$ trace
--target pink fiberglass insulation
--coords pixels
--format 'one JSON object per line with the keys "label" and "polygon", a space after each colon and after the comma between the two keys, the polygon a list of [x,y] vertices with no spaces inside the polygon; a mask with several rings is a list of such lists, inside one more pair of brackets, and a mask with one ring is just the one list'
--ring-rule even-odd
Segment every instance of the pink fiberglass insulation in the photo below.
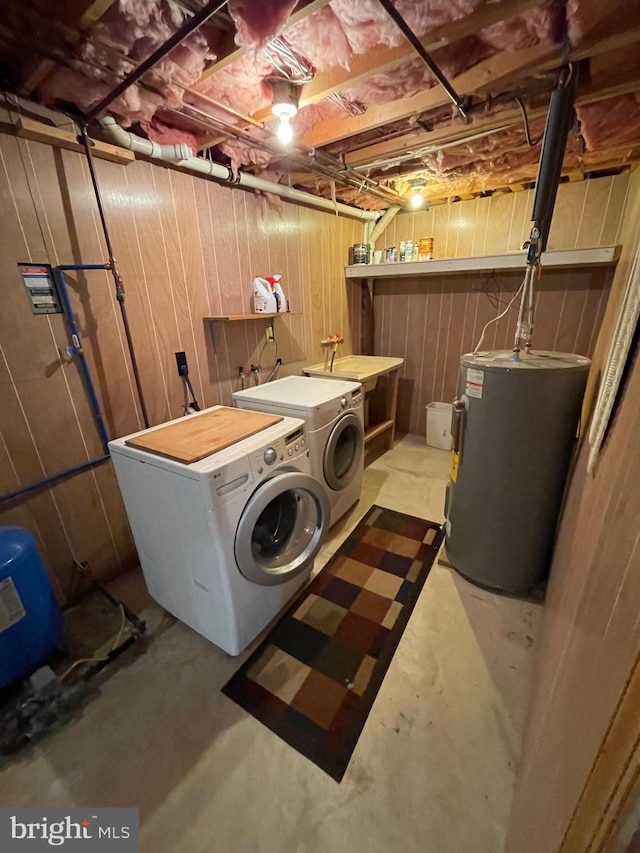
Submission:
{"label": "pink fiberglass insulation", "polygon": [[555,7],[542,6],[528,10],[521,15],[500,21],[482,30],[479,34],[481,39],[496,50],[516,51],[542,43],[552,43],[561,40],[561,26],[559,8]]}
{"label": "pink fiberglass insulation", "polygon": [[[330,5],[322,8],[286,31],[285,37],[290,46],[299,54],[305,57],[319,70],[339,64],[347,67],[355,50],[367,49],[373,43],[395,43],[394,33],[399,32],[393,23],[374,0],[336,0]],[[433,55],[447,76],[454,77],[501,48],[516,50],[539,42],[552,40],[555,18],[547,9],[532,9],[524,15],[486,29],[480,33],[434,51]],[[264,94],[259,78],[272,72],[266,63],[245,57],[212,77],[201,86],[202,90],[246,114],[254,112],[259,99],[255,96]],[[359,86],[345,91],[345,97],[366,104],[380,104],[413,94],[436,84],[434,79],[424,64],[415,60],[386,73],[375,76]],[[437,24],[473,9],[475,0],[466,3],[446,4],[446,15],[435,16],[436,3],[427,4]],[[318,121],[337,115],[332,107],[323,102],[312,111],[307,108],[304,117],[299,120],[299,128],[309,129],[311,115]],[[407,4],[407,8],[420,9],[424,13],[423,4]],[[362,40],[358,43],[354,32],[362,33]],[[268,96],[259,106],[270,103]],[[422,14],[422,25],[429,19]]]}
{"label": "pink fiberglass insulation", "polygon": [[236,25],[237,32],[235,38],[236,44],[246,48],[254,48],[262,46],[281,31],[287,19],[297,4],[297,0],[250,0],[229,0],[228,10]]}
{"label": "pink fiberglass insulation", "polygon": [[[527,145],[523,125],[519,122],[512,127],[485,137],[428,154],[424,158],[425,164],[433,173],[443,174],[469,166],[474,166],[481,160],[494,160],[515,154],[527,153],[534,159],[540,156],[540,143],[532,148]],[[531,135],[536,139],[541,135],[544,128],[545,120],[539,119],[530,123]]]}
{"label": "pink fiberglass insulation", "polygon": [[328,119],[339,119],[347,117],[347,112],[336,103],[326,99],[318,103],[306,106],[300,109],[293,121],[293,126],[298,137],[300,137],[309,129],[321,121]]}
{"label": "pink fiberglass insulation", "polygon": [[599,148],[617,146],[632,142],[636,144],[640,143],[640,105],[637,95],[628,94],[623,96],[578,106],[576,111],[581,128],[582,135],[589,151]]}
{"label": "pink fiberglass insulation", "polygon": [[[436,81],[431,72],[420,59],[414,59],[393,70],[370,78],[359,86],[343,91],[348,98],[366,104],[380,104],[406,97],[410,97],[436,85]],[[489,55],[490,51],[485,44],[474,36],[470,36],[453,45],[446,46],[433,53],[434,57],[443,71],[451,80],[468,68],[476,64]]]}
{"label": "pink fiberglass insulation", "polygon": [[[396,25],[376,0],[332,0],[330,6],[342,25],[352,51],[356,54],[364,53],[379,44],[390,46],[397,46],[403,42],[404,37]],[[466,16],[481,4],[481,0],[454,0],[448,3],[441,0],[399,0],[395,5],[417,36],[421,36],[429,30]]]}
{"label": "pink fiberglass insulation", "polygon": [[355,54],[364,53],[380,44],[395,45],[402,43],[403,36],[382,7],[376,0],[332,0],[330,7],[344,33],[351,51]]}
{"label": "pink fiberglass insulation", "polygon": [[599,0],[567,0],[566,12],[567,16],[569,40],[573,46],[579,45],[587,41],[598,40],[610,35],[620,32],[622,28],[630,28],[640,24],[640,4],[635,0],[610,0],[604,3]]}
{"label": "pink fiberglass insulation", "polygon": [[[239,60],[215,73],[200,84],[197,88],[206,95],[231,107],[246,115],[251,115],[261,108],[271,103],[271,89],[263,79],[274,71],[270,65],[253,54],[247,53]],[[225,120],[229,121],[228,113]]]}
{"label": "pink fiberglass insulation", "polygon": [[219,147],[223,154],[229,157],[233,168],[236,172],[242,165],[255,165],[262,168],[268,165],[274,157],[263,150],[242,141],[234,140],[228,142],[222,143]]}
{"label": "pink fiberglass insulation", "polygon": [[[117,0],[105,14],[101,22],[90,28],[72,68],[61,66],[48,77],[40,88],[38,94],[44,102],[71,101],[85,111],[98,103],[122,78],[169,38],[184,22],[184,14],[177,5],[169,0]],[[110,110],[128,125],[141,120],[149,121],[162,101],[176,107],[182,102],[184,86],[193,85],[201,74],[206,60],[216,57],[204,31],[198,30],[178,46],[145,77],[145,83],[158,90],[159,94],[139,87],[132,87],[111,105]]]}
{"label": "pink fiberglass insulation", "polygon": [[332,10],[330,6],[325,6],[286,30],[284,37],[289,45],[298,53],[307,58],[316,69],[320,71],[336,66],[349,68],[352,54],[347,37],[339,19]]}
{"label": "pink fiberglass insulation", "polygon": [[149,122],[143,121],[140,125],[147,135],[149,139],[159,144],[173,144],[186,143],[192,150],[194,154],[200,149],[202,141],[202,137],[185,129],[163,122],[160,117],[161,111],[160,110]]}

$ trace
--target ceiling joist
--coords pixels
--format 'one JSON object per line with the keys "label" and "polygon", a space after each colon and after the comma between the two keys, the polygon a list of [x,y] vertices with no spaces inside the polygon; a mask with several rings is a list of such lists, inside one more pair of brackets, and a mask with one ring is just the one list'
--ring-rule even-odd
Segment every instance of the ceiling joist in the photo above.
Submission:
{"label": "ceiling joist", "polygon": [[[358,86],[373,76],[390,71],[415,58],[416,54],[410,44],[404,42],[396,47],[388,47],[380,46],[365,53],[354,56],[349,69],[339,66],[335,66],[325,71],[316,73],[312,81],[303,87],[299,107],[313,104],[342,89]],[[485,5],[461,19],[447,23],[428,32],[420,40],[424,48],[430,52],[436,49],[456,42],[502,20],[517,16],[533,8],[548,4],[551,0],[501,0],[503,1]],[[268,119],[272,114],[269,106],[255,113],[253,118],[260,121]]]}
{"label": "ceiling joist", "polygon": [[[503,52],[483,61],[452,80],[455,90],[463,94],[471,94],[497,86],[507,86],[531,73],[539,74],[560,67],[564,62],[560,46],[538,46],[515,52]],[[448,98],[441,88],[436,87],[423,93],[379,106],[373,106],[360,116],[326,120],[317,124],[306,133],[303,139],[305,145],[318,147],[402,119],[448,104]],[[575,62],[594,56],[620,50],[638,43],[640,39],[640,27],[634,27],[610,37],[587,43],[572,51],[568,61]]]}
{"label": "ceiling joist", "polygon": [[[346,165],[356,168],[364,164],[383,159],[408,154],[431,145],[437,145],[460,139],[510,124],[519,124],[523,120],[519,109],[510,109],[497,112],[488,117],[475,117],[467,126],[458,121],[432,131],[415,132],[388,141],[372,144],[346,154],[344,158]],[[580,90],[576,98],[576,105],[590,104],[618,96],[640,92],[640,77],[614,85],[596,88],[588,87]],[[528,117],[530,121],[545,117],[548,107],[544,106],[528,110]]]}
{"label": "ceiling joist", "polygon": [[[302,140],[308,147],[320,147],[382,126],[448,104],[450,99],[441,87],[435,86],[425,92],[379,105],[371,105],[363,115],[321,121],[305,133]],[[535,71],[542,63],[552,60],[559,64],[561,60],[561,48],[557,45],[538,45],[515,52],[505,51],[483,61],[454,78],[450,83],[459,94],[471,94],[491,86],[506,85],[514,79]]]}

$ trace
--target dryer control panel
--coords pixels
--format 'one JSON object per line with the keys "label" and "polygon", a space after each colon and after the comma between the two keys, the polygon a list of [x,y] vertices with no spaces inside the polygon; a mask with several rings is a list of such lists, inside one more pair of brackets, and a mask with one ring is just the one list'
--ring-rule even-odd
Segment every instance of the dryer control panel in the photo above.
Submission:
{"label": "dryer control panel", "polygon": [[307,453],[307,439],[305,427],[300,427],[284,437],[276,440],[263,449],[251,455],[252,466],[258,475],[262,475],[270,469],[287,461],[291,461],[298,457]]}
{"label": "dryer control panel", "polygon": [[339,415],[355,409],[361,409],[363,406],[363,395],[362,388],[360,385],[357,390],[344,393],[322,404],[315,409],[317,416],[316,422],[327,423],[333,420]]}

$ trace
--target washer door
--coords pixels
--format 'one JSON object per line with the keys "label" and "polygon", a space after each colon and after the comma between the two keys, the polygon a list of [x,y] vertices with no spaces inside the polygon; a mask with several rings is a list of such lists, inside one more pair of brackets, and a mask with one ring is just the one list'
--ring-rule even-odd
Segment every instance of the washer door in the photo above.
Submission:
{"label": "washer door", "polygon": [[326,445],[324,454],[323,467],[325,479],[330,488],[336,491],[344,490],[353,480],[360,468],[362,458],[364,441],[362,424],[354,412],[349,412],[340,418],[332,430]]}
{"label": "washer door", "polygon": [[311,476],[298,472],[285,472],[263,482],[249,499],[238,525],[235,541],[235,555],[238,568],[248,580],[263,585],[274,585],[284,583],[305,571],[323,543],[328,528],[330,513],[328,497],[322,485]]}

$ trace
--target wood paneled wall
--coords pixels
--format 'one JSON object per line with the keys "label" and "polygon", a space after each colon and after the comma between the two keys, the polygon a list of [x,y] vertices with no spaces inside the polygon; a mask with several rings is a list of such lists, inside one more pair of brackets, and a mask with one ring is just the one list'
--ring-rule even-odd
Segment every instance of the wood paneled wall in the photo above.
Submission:
{"label": "wood paneled wall", "polygon": [[[399,429],[424,435],[425,428],[425,406],[432,401],[451,401],[455,394],[460,355],[474,349],[484,325],[498,313],[496,298],[503,310],[521,283],[522,273],[490,273],[374,279],[375,353],[406,358],[400,373],[398,412]],[[378,248],[399,244],[400,240],[434,236],[435,257],[461,257],[517,251],[529,235],[533,191],[525,191],[436,206],[413,214],[398,214],[376,244]],[[534,344],[537,349],[556,349],[591,356],[607,300],[613,273],[605,269],[544,271],[537,293]],[[621,219],[628,188],[628,174],[560,185],[548,249],[580,248],[616,244],[620,238]],[[513,313],[490,327],[482,345],[487,348],[511,348],[515,318]]]}
{"label": "wood paneled wall", "polygon": [[[281,272],[292,314],[275,320],[275,330],[284,364],[281,375],[299,371],[303,364],[323,359],[319,339],[334,331],[345,336],[344,353],[351,354],[350,316],[356,306],[348,300],[343,271],[348,246],[362,238],[361,222],[266,199],[140,160],[125,167],[99,159],[96,164],[117,261],[125,283],[129,317],[150,418],[153,424],[181,415],[186,396],[175,366],[175,351],[186,350],[194,389],[201,405],[230,404],[232,391],[238,388],[238,368],[257,362],[269,320],[204,324],[205,315],[251,312],[251,282],[255,275]],[[69,340],[62,316],[32,316],[16,264],[29,261],[56,264],[105,262],[106,256],[85,160],[82,155],[0,134],[0,258],[3,300],[0,315],[0,492],[5,493],[100,454],[101,448],[77,365],[62,355]],[[0,523],[25,525],[36,535],[61,603],[72,600],[81,586],[72,560],[87,561],[98,577],[110,577],[135,563],[136,555],[110,462],[24,499],[1,512]],[[67,276],[77,318],[111,437],[120,436],[142,427],[122,326],[110,276],[101,271]],[[273,361],[271,344],[264,354],[264,361]]]}
{"label": "wood paneled wall", "polygon": [[[398,387],[398,428],[403,431],[424,435],[426,404],[435,401],[451,402],[455,398],[460,356],[474,350],[485,324],[503,310],[521,285],[522,273],[511,273],[494,276],[490,273],[480,276],[439,276],[426,279],[414,278],[378,281],[374,287],[375,353],[405,358]],[[536,326],[534,336],[534,348],[556,350],[591,355],[606,302],[612,275],[610,271],[602,269],[588,272],[548,271],[542,277],[536,295]],[[488,328],[482,346],[487,349],[512,348],[516,315],[512,312]]]}
{"label": "wood paneled wall", "polygon": [[[587,474],[588,443],[581,448],[560,528],[552,567],[523,754],[506,853],[582,853],[601,850],[602,830],[613,817],[608,813],[619,778],[638,743],[638,710],[622,729],[628,738],[626,753],[618,737],[619,761],[611,761],[610,733],[615,732],[640,661],[640,621],[637,614],[640,597],[640,443],[640,365],[637,356],[595,472]],[[633,173],[622,235],[623,249],[592,367],[592,384],[596,383],[605,360],[622,291],[640,241],[640,172]],[[600,772],[599,758],[610,765],[608,774]]]}
{"label": "wood paneled wall", "polygon": [[[422,237],[434,237],[434,257],[439,258],[476,256],[518,251],[529,237],[531,229],[530,217],[535,193],[533,189],[519,192],[500,194],[447,204],[435,205],[428,210],[398,214],[376,243],[376,248],[381,249],[388,246],[398,246],[401,240],[418,240]],[[628,172],[619,175],[560,184],[548,244],[548,250],[585,248],[615,244],[619,238],[621,217],[628,191],[629,177]]]}

